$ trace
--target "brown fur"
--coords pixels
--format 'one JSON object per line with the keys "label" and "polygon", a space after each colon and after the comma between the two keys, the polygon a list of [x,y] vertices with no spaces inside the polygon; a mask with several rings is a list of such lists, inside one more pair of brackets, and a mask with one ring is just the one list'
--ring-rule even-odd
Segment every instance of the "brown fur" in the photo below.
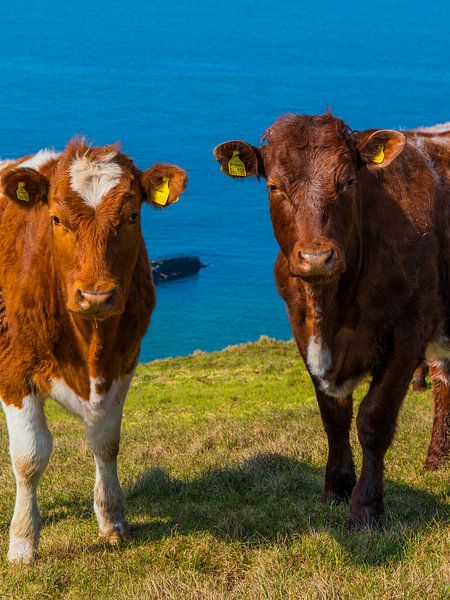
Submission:
{"label": "brown fur", "polygon": [[[51,379],[62,378],[79,396],[89,400],[89,377],[101,377],[104,381],[104,392],[110,388],[112,381],[132,371],[137,360],[141,341],[155,303],[155,295],[149,263],[139,223],[128,225],[131,213],[139,212],[143,201],[151,201],[153,186],[163,174],[175,182],[176,195],[184,191],[186,176],[182,170],[170,165],[156,165],[142,174],[128,157],[121,153],[118,146],[90,147],[83,139],[73,138],[60,157],[44,164],[38,172],[31,169],[20,169],[20,161],[16,161],[1,173],[2,194],[0,198],[0,238],[3,242],[0,257],[0,288],[2,303],[0,358],[3,367],[0,377],[0,395],[6,404],[12,403],[18,406],[33,385],[38,391],[49,392]],[[69,166],[76,156],[85,156],[93,162],[113,152],[118,153],[115,159],[124,171],[119,184],[110,191],[96,213],[70,187]],[[81,289],[103,290],[118,285],[118,298],[112,310],[104,312],[97,319],[83,317],[77,303],[76,290]],[[18,180],[25,180],[30,202],[20,202],[15,194]],[[56,225],[51,223],[50,216],[56,216],[60,222]]]}
{"label": "brown fur", "polygon": [[[155,292],[140,224],[140,210],[143,202],[154,203],[154,198],[171,205],[184,190],[187,178],[185,172],[173,165],[157,164],[142,174],[117,146],[91,147],[82,139],[74,138],[61,155],[45,151],[31,158],[0,165],[0,237],[2,244],[0,255],[0,394],[8,425],[12,466],[16,479],[16,502],[10,530],[9,561],[31,562],[38,548],[41,523],[36,494],[38,482],[48,463],[52,444],[43,409],[45,395],[49,394],[83,419],[87,438],[96,462],[94,506],[101,536],[113,540],[128,539],[129,526],[124,513],[124,498],[117,475],[117,461],[123,405],[145,331],[155,304]],[[164,188],[155,198],[155,188],[162,183]]]}
{"label": "brown fur", "polygon": [[[248,173],[266,177],[269,192],[271,217],[280,252],[274,269],[279,291],[286,303],[293,332],[301,354],[311,374],[329,444],[324,497],[341,500],[351,494],[352,524],[377,524],[383,511],[383,459],[394,433],[398,411],[416,367],[423,359],[428,342],[450,334],[450,243],[447,236],[450,225],[450,144],[439,134],[440,141],[419,131],[401,132],[382,130],[354,132],[342,121],[328,113],[320,116],[289,115],[278,120],[265,134],[261,148],[251,147],[254,155],[248,162]],[[447,382],[436,401],[435,425],[427,466],[437,466],[447,459],[449,448],[448,428],[450,392]],[[363,450],[363,468],[357,484],[349,440],[352,388],[365,374],[372,377],[370,389],[360,407],[357,418],[358,434]],[[232,150],[242,150],[241,158],[246,165],[249,143],[234,141],[219,145],[213,152],[225,171]],[[316,366],[311,340],[320,342],[330,353],[321,353]],[[375,161],[381,150],[385,154],[382,163]]]}

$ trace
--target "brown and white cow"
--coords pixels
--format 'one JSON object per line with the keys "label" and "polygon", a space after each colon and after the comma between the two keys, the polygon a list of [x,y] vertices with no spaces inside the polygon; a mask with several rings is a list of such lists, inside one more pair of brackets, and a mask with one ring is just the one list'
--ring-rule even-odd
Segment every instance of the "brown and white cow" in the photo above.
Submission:
{"label": "brown and white cow", "polygon": [[9,432],[11,459],[17,487],[16,503],[11,525],[8,560],[30,562],[38,547],[41,522],[36,496],[37,484],[48,463],[53,442],[44,416],[44,398],[50,396],[83,419],[96,464],[94,505],[101,536],[112,539],[126,538],[130,532],[124,513],[124,498],[118,479],[116,465],[124,400],[138,359],[141,340],[147,328],[156,298],[140,223],[142,203],[163,206],[172,204],[184,190],[187,179],[185,172],[172,164],[156,164],[142,173],[117,145],[92,147],[76,137],[60,155],[46,149],[23,159],[0,162],[0,241],[0,394]]}
{"label": "brown and white cow", "polygon": [[[438,359],[434,385],[435,419],[426,466],[434,469],[445,462],[449,453],[450,386],[450,281],[450,126],[403,132],[382,129],[356,132],[329,113],[319,116],[288,115],[277,120],[265,133],[260,148],[241,141],[224,142],[213,152],[225,173],[235,177],[257,176],[266,178],[274,233],[281,249],[274,270],[279,291],[285,302],[298,348],[313,381],[329,447],[325,478],[324,499],[341,500],[351,495],[351,525],[378,525],[383,511],[383,459],[394,434],[398,412],[416,367],[426,355]],[[371,376],[370,389],[358,409],[357,426],[363,453],[362,471],[357,483],[349,437],[352,415],[352,391],[365,376]]]}

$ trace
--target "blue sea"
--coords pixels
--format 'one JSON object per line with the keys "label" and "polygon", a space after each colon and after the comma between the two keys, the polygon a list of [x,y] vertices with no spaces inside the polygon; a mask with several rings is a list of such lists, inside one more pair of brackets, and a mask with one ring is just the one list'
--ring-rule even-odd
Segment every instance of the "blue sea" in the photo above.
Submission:
{"label": "blue sea", "polygon": [[284,339],[291,337],[284,307],[276,292],[272,270],[277,251],[271,228],[264,182],[231,180],[222,175],[211,154],[216,143],[239,137],[257,145],[263,132],[282,112],[321,113],[330,107],[353,128],[383,127],[388,128],[411,127],[450,120],[450,4],[443,0],[428,3],[409,0],[370,2],[256,1],[167,1],[127,0],[32,2],[17,0],[2,3],[2,30],[0,40],[0,157],[20,156],[50,145],[60,150],[74,133],[82,133],[99,145],[121,140],[124,149],[143,170],[158,160],[177,163],[189,172],[189,187],[179,203],[160,212],[145,208],[142,225],[152,259],[181,254],[196,255],[209,266],[194,277],[158,286],[158,304],[142,348],[141,360],[192,353],[195,349],[215,350],[231,344],[257,339],[262,334]]}

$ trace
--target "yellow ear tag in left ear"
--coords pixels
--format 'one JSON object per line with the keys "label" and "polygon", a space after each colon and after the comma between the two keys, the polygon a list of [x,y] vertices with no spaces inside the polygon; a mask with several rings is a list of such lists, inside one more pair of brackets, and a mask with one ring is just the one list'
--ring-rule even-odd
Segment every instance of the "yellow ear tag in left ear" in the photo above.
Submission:
{"label": "yellow ear tag in left ear", "polygon": [[239,151],[235,150],[232,157],[228,163],[228,173],[233,176],[245,177],[247,175],[245,165],[239,157]]}
{"label": "yellow ear tag in left ear", "polygon": [[158,204],[162,206],[166,206],[169,196],[170,192],[169,187],[169,179],[164,177],[162,181],[159,185],[154,188],[153,201]]}
{"label": "yellow ear tag in left ear", "polygon": [[382,144],[377,150],[377,152],[375,156],[371,159],[372,161],[373,162],[379,164],[383,163],[385,156],[384,151],[384,147]]}
{"label": "yellow ear tag in left ear", "polygon": [[16,191],[16,195],[19,200],[27,202],[29,201],[29,195],[26,189],[25,188],[25,182],[23,181],[18,181],[18,186]]}

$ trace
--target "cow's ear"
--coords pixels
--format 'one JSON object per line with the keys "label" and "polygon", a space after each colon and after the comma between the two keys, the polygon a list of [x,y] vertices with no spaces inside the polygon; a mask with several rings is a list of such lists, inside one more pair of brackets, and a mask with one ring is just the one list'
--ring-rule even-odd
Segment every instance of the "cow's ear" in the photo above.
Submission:
{"label": "cow's ear", "polygon": [[237,140],[233,140],[217,145],[213,152],[214,156],[221,167],[221,171],[227,175],[237,178],[241,178],[251,176],[264,177],[264,169],[261,151],[257,148],[243,141]]}
{"label": "cow's ear", "polygon": [[46,202],[48,194],[49,182],[47,178],[34,169],[26,168],[18,168],[8,172],[1,177],[1,187],[4,194],[20,205],[25,206],[32,206],[39,202]]}
{"label": "cow's ear", "polygon": [[185,190],[188,178],[186,172],[182,169],[174,165],[169,164],[157,163],[142,173],[140,177],[141,185],[144,195],[144,199],[152,205],[161,208],[177,202],[180,196]]}
{"label": "cow's ear", "polygon": [[406,137],[402,132],[394,130],[372,130],[358,133],[357,149],[362,160],[368,167],[375,168],[383,168],[388,166],[402,151],[406,143]]}

